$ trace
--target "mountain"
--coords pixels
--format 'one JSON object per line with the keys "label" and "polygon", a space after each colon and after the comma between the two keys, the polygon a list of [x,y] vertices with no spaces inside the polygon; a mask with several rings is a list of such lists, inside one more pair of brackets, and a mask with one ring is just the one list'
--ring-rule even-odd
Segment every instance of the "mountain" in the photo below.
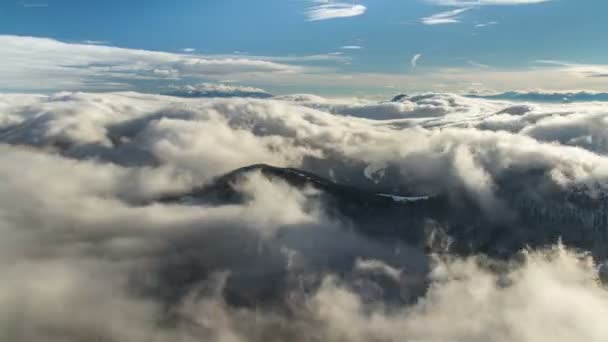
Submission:
{"label": "mountain", "polygon": [[374,191],[373,187],[361,187],[338,183],[310,172],[292,168],[282,168],[259,164],[240,168],[219,177],[212,182],[188,193],[163,197],[159,201],[185,203],[193,205],[223,205],[247,202],[247,198],[235,185],[250,172],[259,172],[269,179],[280,180],[297,188],[311,187],[318,190],[318,197],[330,217],[346,222],[361,234],[381,240],[396,240],[433,252],[448,252],[464,255],[483,253],[496,257],[510,257],[526,247],[542,247],[554,244],[559,240],[571,247],[589,250],[598,258],[606,258],[608,214],[608,200],[604,198],[591,199],[583,189],[571,189],[566,193],[552,193],[548,198],[532,198],[520,189],[526,186],[526,180],[533,181],[533,174],[526,177],[510,177],[501,183],[501,196],[508,206],[510,214],[499,218],[489,216],[477,203],[465,195],[457,197],[440,194],[430,196]]}
{"label": "mountain", "polygon": [[399,102],[405,99],[407,99],[409,98],[408,95],[404,94],[399,94],[395,96],[391,99],[391,102]]}

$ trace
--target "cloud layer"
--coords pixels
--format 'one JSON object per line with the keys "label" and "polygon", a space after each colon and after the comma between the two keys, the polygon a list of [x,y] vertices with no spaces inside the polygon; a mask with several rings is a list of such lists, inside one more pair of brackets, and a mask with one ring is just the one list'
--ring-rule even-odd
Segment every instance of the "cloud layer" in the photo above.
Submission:
{"label": "cloud layer", "polygon": [[[517,89],[528,89],[532,87],[557,91],[584,89],[608,90],[602,76],[608,68],[604,65],[594,65],[548,60],[538,61],[516,70],[491,67],[480,67],[479,63],[463,63],[463,67],[428,67],[425,73],[385,73],[342,71],[341,66],[350,64],[354,57],[333,53],[299,56],[202,55],[194,53],[176,53],[130,49],[101,45],[67,43],[45,38],[0,35],[2,46],[0,71],[4,77],[0,81],[0,90],[7,92],[50,92],[66,90],[111,91],[140,91],[156,93],[166,93],[170,86],[203,83],[239,83],[272,90],[277,93],[287,93],[286,85],[293,89],[318,89],[318,84],[323,84],[327,92],[361,90],[367,93],[371,87],[382,93],[396,89],[419,91],[442,89],[446,91],[467,92],[473,89],[496,92]],[[459,20],[457,15],[447,20]],[[438,18],[432,18],[430,22],[437,22]]]}
{"label": "cloud layer", "polygon": [[553,249],[522,252],[515,260],[494,260],[481,256],[429,255],[417,246],[370,237],[354,231],[349,223],[331,214],[314,189],[300,189],[253,171],[234,185],[249,198],[244,204],[211,205],[154,201],[165,194],[183,194],[235,168],[257,163],[307,168],[311,159],[318,162],[316,171],[343,182],[394,167],[397,182],[419,192],[466,193],[492,216],[513,205],[504,196],[505,178],[531,173],[538,175],[523,194],[548,199],[548,192],[576,188],[592,199],[608,189],[608,169],[605,103],[540,104],[490,100],[435,93],[399,97],[385,103],[356,99],[330,99],[309,95],[282,96],[269,99],[233,98],[190,99],[133,93],[94,94],[65,92],[52,95],[0,95],[0,262],[7,277],[0,284],[0,339],[14,341],[35,340],[58,341],[108,340],[115,341],[307,341],[361,341],[378,340],[534,342],[551,338],[557,341],[606,341],[608,331],[600,320],[607,315],[608,293],[598,281],[598,265],[590,258],[558,246]]}
{"label": "cloud layer", "polygon": [[206,83],[200,83],[200,84],[180,86],[170,86],[171,90],[169,94],[174,96],[191,97],[244,97],[265,98],[272,97],[272,95],[260,88],[233,85]]}
{"label": "cloud layer", "polygon": [[[0,42],[4,47],[0,55],[1,64],[0,71],[4,76],[0,84],[1,88],[17,90],[84,89],[128,89],[136,83],[154,82],[157,87],[159,82],[175,82],[175,80],[188,77],[197,79],[212,78],[228,78],[239,75],[261,73],[292,73],[302,70],[298,67],[266,60],[243,57],[220,57],[138,50],[98,45],[65,43],[50,39],[41,38],[0,35]],[[45,80],[43,85],[39,82],[40,78]]]}

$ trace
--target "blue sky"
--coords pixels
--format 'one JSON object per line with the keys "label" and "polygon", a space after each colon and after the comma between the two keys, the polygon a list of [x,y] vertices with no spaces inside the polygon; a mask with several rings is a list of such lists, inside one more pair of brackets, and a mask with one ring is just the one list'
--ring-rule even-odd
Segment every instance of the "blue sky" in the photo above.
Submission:
{"label": "blue sky", "polygon": [[[44,82],[45,68],[61,67],[61,53],[86,55],[93,54],[93,61],[78,61],[77,76],[83,89],[102,90],[139,90],[154,91],[170,85],[197,82],[229,82],[262,87],[280,93],[301,91],[338,94],[387,93],[399,90],[495,91],[552,88],[556,90],[577,89],[606,90],[608,67],[608,44],[606,44],[608,0],[359,0],[325,1],[303,0],[162,0],[118,1],[35,0],[21,1],[5,0],[0,3],[0,36],[20,47],[17,52],[0,52],[4,66],[19,82],[0,81],[0,91],[49,91],[78,88],[79,82]],[[264,61],[295,69],[268,73],[266,69],[231,72],[226,65],[220,74],[206,69],[184,73],[182,69],[157,65],[146,60],[151,70],[135,72],[138,77],[128,79],[127,75],[102,77],[99,65],[113,65],[112,52],[91,51],[99,45],[117,47],[127,50],[160,51],[217,61]],[[58,57],[57,65],[42,65],[36,59],[47,53]],[[119,65],[138,65],[137,56],[127,56],[119,61]],[[33,57],[31,65],[41,65],[35,71],[14,61],[24,62]],[[94,81],[82,70],[91,66],[96,67]],[[22,80],[33,74],[39,79],[37,84],[27,84]],[[35,36],[24,45],[32,45],[31,54],[18,41]],[[51,39],[62,45],[39,44],[42,38]],[[85,53],[78,51],[81,44],[92,45]],[[153,77],[165,74],[171,69],[171,77]]]}

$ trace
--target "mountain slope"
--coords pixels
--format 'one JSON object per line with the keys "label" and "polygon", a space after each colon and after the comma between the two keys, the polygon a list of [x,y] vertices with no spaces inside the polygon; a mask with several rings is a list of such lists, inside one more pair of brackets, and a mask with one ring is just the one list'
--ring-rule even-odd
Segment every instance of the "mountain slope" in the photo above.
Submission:
{"label": "mountain slope", "polygon": [[452,198],[442,195],[427,197],[414,197],[397,194],[377,193],[371,190],[337,183],[304,170],[258,164],[237,169],[222,176],[210,183],[189,193],[162,198],[163,202],[199,205],[222,205],[242,203],[248,200],[236,185],[251,172],[258,172],[272,180],[279,180],[299,189],[310,187],[318,190],[317,200],[322,202],[325,210],[330,217],[348,222],[360,233],[381,240],[397,240],[435,252],[446,252],[449,245],[450,252],[466,255],[480,253],[508,257],[527,247],[540,247],[553,244],[560,240],[573,247],[590,250],[599,257],[605,256],[605,226],[608,210],[607,202],[599,199],[593,208],[582,204],[580,199],[567,201],[557,196],[550,202],[517,197],[517,186],[513,185],[504,196],[512,199],[511,207],[513,218],[505,219],[488,218],[476,204],[465,197]]}

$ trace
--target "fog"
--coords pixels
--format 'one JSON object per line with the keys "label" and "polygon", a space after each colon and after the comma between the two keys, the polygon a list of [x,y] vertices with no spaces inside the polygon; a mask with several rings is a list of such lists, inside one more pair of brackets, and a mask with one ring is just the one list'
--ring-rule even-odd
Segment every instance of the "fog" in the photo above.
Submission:
{"label": "fog", "polygon": [[[435,254],[403,241],[382,239],[358,232],[348,220],[333,215],[314,187],[299,188],[253,170],[233,186],[247,197],[247,202],[215,205],[159,201],[163,196],[186,194],[237,168],[260,163],[305,169],[343,184],[377,186],[386,181],[415,195],[446,194],[457,202],[463,195],[476,203],[489,220],[506,221],[514,215],[514,205],[505,191],[514,181],[524,183],[525,195],[549,202],[553,193],[574,188],[589,199],[603,198],[608,180],[605,128],[606,104],[598,102],[562,104],[526,103],[469,98],[451,94],[428,94],[381,102],[358,99],[327,99],[306,94],[265,99],[239,98],[184,98],[134,93],[60,93],[52,95],[0,95],[0,261],[5,273],[0,285],[0,340],[7,341],[371,341],[601,341],[608,339],[608,329],[601,321],[608,313],[608,293],[599,280],[600,260],[567,246],[523,250],[512,259],[498,260],[482,255]],[[376,182],[366,176],[366,171],[384,175]]]}

